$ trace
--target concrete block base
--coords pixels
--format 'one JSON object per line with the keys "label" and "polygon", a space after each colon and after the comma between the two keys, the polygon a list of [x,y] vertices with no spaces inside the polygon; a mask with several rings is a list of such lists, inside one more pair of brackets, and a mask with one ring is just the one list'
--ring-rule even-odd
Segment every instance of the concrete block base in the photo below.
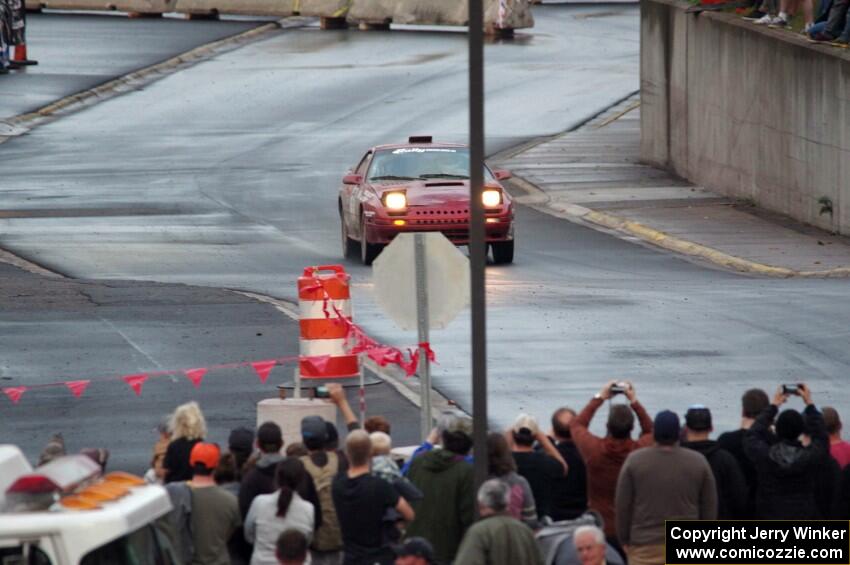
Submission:
{"label": "concrete block base", "polygon": [[260,401],[257,405],[257,427],[264,422],[271,421],[279,425],[283,433],[285,445],[287,445],[301,441],[300,430],[300,422],[305,416],[317,415],[328,421],[336,423],[337,419],[337,407],[331,401],[324,399],[282,399],[274,398]]}

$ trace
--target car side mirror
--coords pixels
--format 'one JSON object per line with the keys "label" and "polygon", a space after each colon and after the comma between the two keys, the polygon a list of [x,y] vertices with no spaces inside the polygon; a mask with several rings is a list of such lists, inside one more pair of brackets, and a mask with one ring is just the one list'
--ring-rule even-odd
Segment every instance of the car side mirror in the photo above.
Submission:
{"label": "car side mirror", "polygon": [[493,174],[496,180],[506,180],[512,178],[512,174],[510,171],[502,169],[493,170]]}
{"label": "car side mirror", "polygon": [[350,185],[355,185],[360,184],[363,180],[363,176],[359,174],[355,174],[351,173],[353,174],[348,174],[343,177],[343,184]]}

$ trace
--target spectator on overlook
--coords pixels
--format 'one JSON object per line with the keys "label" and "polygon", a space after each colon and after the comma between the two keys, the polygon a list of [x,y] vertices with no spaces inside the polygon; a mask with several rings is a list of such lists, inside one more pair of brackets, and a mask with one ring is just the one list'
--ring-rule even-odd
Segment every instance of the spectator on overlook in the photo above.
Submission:
{"label": "spectator on overlook", "polygon": [[169,424],[171,438],[166,451],[163,462],[165,473],[165,483],[190,480],[193,476],[193,470],[189,460],[190,454],[194,446],[205,438],[207,431],[205,420],[198,403],[193,401],[176,407]]}
{"label": "spectator on overlook", "polygon": [[655,446],[639,449],[630,454],[622,467],[616,490],[616,527],[619,540],[627,552],[629,565],[663,565],[665,561],[665,519],[712,520],[717,518],[717,492],[712,472],[706,458],[692,450],[679,447],[680,426],[677,414],[666,410],[658,413],[654,422]]}
{"label": "spectator on overlook", "polygon": [[510,490],[507,484],[499,479],[490,479],[482,484],[478,492],[477,499],[481,519],[466,532],[454,562],[459,565],[543,565],[543,556],[531,530],[514,518],[508,512]]}
{"label": "spectator on overlook", "polygon": [[829,407],[823,407],[823,415],[826,431],[829,437],[829,448],[830,454],[839,464],[843,470],[850,462],[850,442],[842,440],[841,433],[843,426],[839,415],[835,408]]}
{"label": "spectator on overlook", "polygon": [[[613,404],[610,408],[607,423],[607,434],[603,439],[591,433],[588,428],[595,413],[604,402],[612,398],[612,388],[617,381],[610,381],[590,401],[577,417],[570,421],[570,433],[586,466],[588,505],[589,509],[596,510],[603,519],[607,541],[621,552],[621,549],[617,541],[617,531],[614,513],[615,494],[620,470],[628,455],[634,450],[653,444],[653,423],[646,411],[637,399],[634,386],[628,382],[624,392],[629,404]],[[641,435],[637,441],[630,439],[636,413],[641,427]]]}
{"label": "spectator on overlook", "polygon": [[[537,422],[533,417],[522,413],[517,419],[509,433],[508,438],[512,445],[512,453],[516,466],[518,474],[527,480],[531,488],[536,506],[538,519],[550,515],[550,506],[552,495],[552,483],[567,474],[568,469],[560,454],[541,430]],[[535,442],[541,447],[541,451],[534,451]]]}
{"label": "spectator on overlook", "polygon": [[275,565],[277,561],[275,553],[279,536],[286,531],[294,529],[302,533],[309,539],[314,530],[314,506],[300,497],[297,491],[304,480],[305,470],[302,462],[297,459],[287,459],[278,464],[276,471],[276,482],[278,489],[275,493],[258,495],[252,503],[245,521],[244,534],[246,541],[254,546],[250,561],[251,565]]}
{"label": "spectator on overlook", "polygon": [[848,18],[848,7],[850,7],[850,0],[834,0],[826,16],[826,20],[821,30],[813,35],[813,39],[820,41],[835,41],[839,43],[847,44],[850,39],[850,18]]}
{"label": "spectator on overlook", "polygon": [[393,508],[407,521],[411,521],[415,516],[410,506],[389,483],[370,474],[371,442],[367,433],[361,429],[350,432],[346,440],[346,452],[350,465],[347,471],[336,476],[333,481],[332,496],[338,518],[343,540],[344,565],[391,565],[395,559],[394,553],[384,536],[384,517],[387,510]]}
{"label": "spectator on overlook", "polygon": [[434,449],[424,452],[413,460],[407,477],[423,493],[424,499],[412,503],[417,515],[406,531],[407,537],[420,536],[428,540],[433,546],[438,560],[449,563],[453,560],[464,534],[474,521],[473,494],[474,490],[473,467],[466,459],[472,447],[472,421],[466,415],[446,413],[440,419],[442,449]]}
{"label": "spectator on overlook", "polygon": [[507,484],[510,490],[508,513],[513,517],[521,521],[533,529],[537,529],[539,526],[534,496],[527,480],[516,473],[516,465],[506,438],[500,433],[490,433],[487,438],[488,456],[488,471],[489,477],[501,480]]}
{"label": "spectator on overlook", "polygon": [[[755,519],[755,500],[757,489],[757,474],[754,464],[746,454],[744,448],[744,437],[758,416],[770,403],[768,396],[762,389],[754,388],[746,391],[742,396],[741,424],[738,430],[723,433],[718,438],[718,445],[734,456],[746,480],[748,492],[747,504],[742,519]],[[770,441],[774,441],[771,435]]]}
{"label": "spectator on overlook", "polygon": [[587,477],[585,465],[570,433],[570,422],[576,417],[576,413],[572,409],[563,407],[556,410],[551,419],[552,430],[549,439],[567,464],[569,471],[566,476],[559,476],[552,483],[551,502],[549,512],[550,517],[555,521],[572,520],[583,514],[587,509]]}
{"label": "spectator on overlook", "polygon": [[[780,406],[787,401],[789,395],[780,387],[774,395],[771,403],[758,417],[745,436],[745,447],[747,455],[752,459],[758,474],[758,490],[756,500],[756,515],[758,519],[818,519],[822,514],[816,499],[816,479],[828,453],[829,445],[822,415],[816,408],[811,399],[811,392],[805,384],[800,384],[798,390],[806,406],[802,415],[794,409],[786,409],[776,418]],[[773,442],[769,430],[775,419],[777,441]],[[809,436],[809,444],[805,447],[799,438],[804,432]]]}
{"label": "spectator on overlook", "polygon": [[701,453],[706,458],[712,470],[716,484],[718,503],[718,519],[742,519],[746,513],[748,494],[746,481],[734,457],[728,452],[719,446],[718,442],[709,439],[710,434],[713,430],[711,413],[709,409],[703,406],[697,405],[689,408],[686,414],[685,440],[681,446]]}

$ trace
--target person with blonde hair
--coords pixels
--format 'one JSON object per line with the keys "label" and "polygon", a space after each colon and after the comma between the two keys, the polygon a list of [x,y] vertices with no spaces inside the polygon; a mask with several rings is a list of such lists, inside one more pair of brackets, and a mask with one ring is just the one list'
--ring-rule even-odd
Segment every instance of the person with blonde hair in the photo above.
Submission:
{"label": "person with blonde hair", "polygon": [[206,423],[202,412],[197,402],[192,401],[178,406],[173,413],[169,422],[169,427],[171,434],[171,440],[166,450],[163,466],[165,470],[165,483],[192,480],[193,471],[189,461],[191,451],[195,444],[202,441],[207,433]]}

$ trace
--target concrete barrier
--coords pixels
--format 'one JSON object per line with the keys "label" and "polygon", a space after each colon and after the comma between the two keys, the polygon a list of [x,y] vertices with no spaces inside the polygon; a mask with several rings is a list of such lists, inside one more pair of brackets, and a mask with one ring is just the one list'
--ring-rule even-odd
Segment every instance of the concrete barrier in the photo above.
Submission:
{"label": "concrete barrier", "polygon": [[764,208],[831,231],[850,234],[850,53],[830,46],[814,44],[786,31],[761,28],[730,14],[704,12],[698,15],[684,12],[690,5],[676,0],[641,0],[641,158],[650,163],[666,167],[691,181],[728,196],[749,199]]}
{"label": "concrete barrier", "polygon": [[174,11],[176,0],[37,0],[26,0],[27,9],[35,10],[45,8],[63,10],[120,11],[139,14],[161,14]]}
{"label": "concrete barrier", "polygon": [[298,0],[176,0],[174,11],[190,15],[232,14],[237,15],[246,15],[288,17],[297,13]]}
{"label": "concrete barrier", "polygon": [[[388,23],[418,25],[436,25],[465,26],[468,22],[468,2],[453,0],[353,0],[348,16],[348,21],[357,24],[361,23],[372,24]],[[485,0],[485,26],[489,29],[518,29],[533,27],[533,19],[528,0]]]}
{"label": "concrete barrier", "polygon": [[337,408],[332,402],[322,399],[281,399],[273,398],[260,401],[257,405],[257,427],[268,420],[277,423],[281,428],[286,446],[301,441],[300,428],[300,423],[303,417],[317,415],[330,422],[337,423]]}

